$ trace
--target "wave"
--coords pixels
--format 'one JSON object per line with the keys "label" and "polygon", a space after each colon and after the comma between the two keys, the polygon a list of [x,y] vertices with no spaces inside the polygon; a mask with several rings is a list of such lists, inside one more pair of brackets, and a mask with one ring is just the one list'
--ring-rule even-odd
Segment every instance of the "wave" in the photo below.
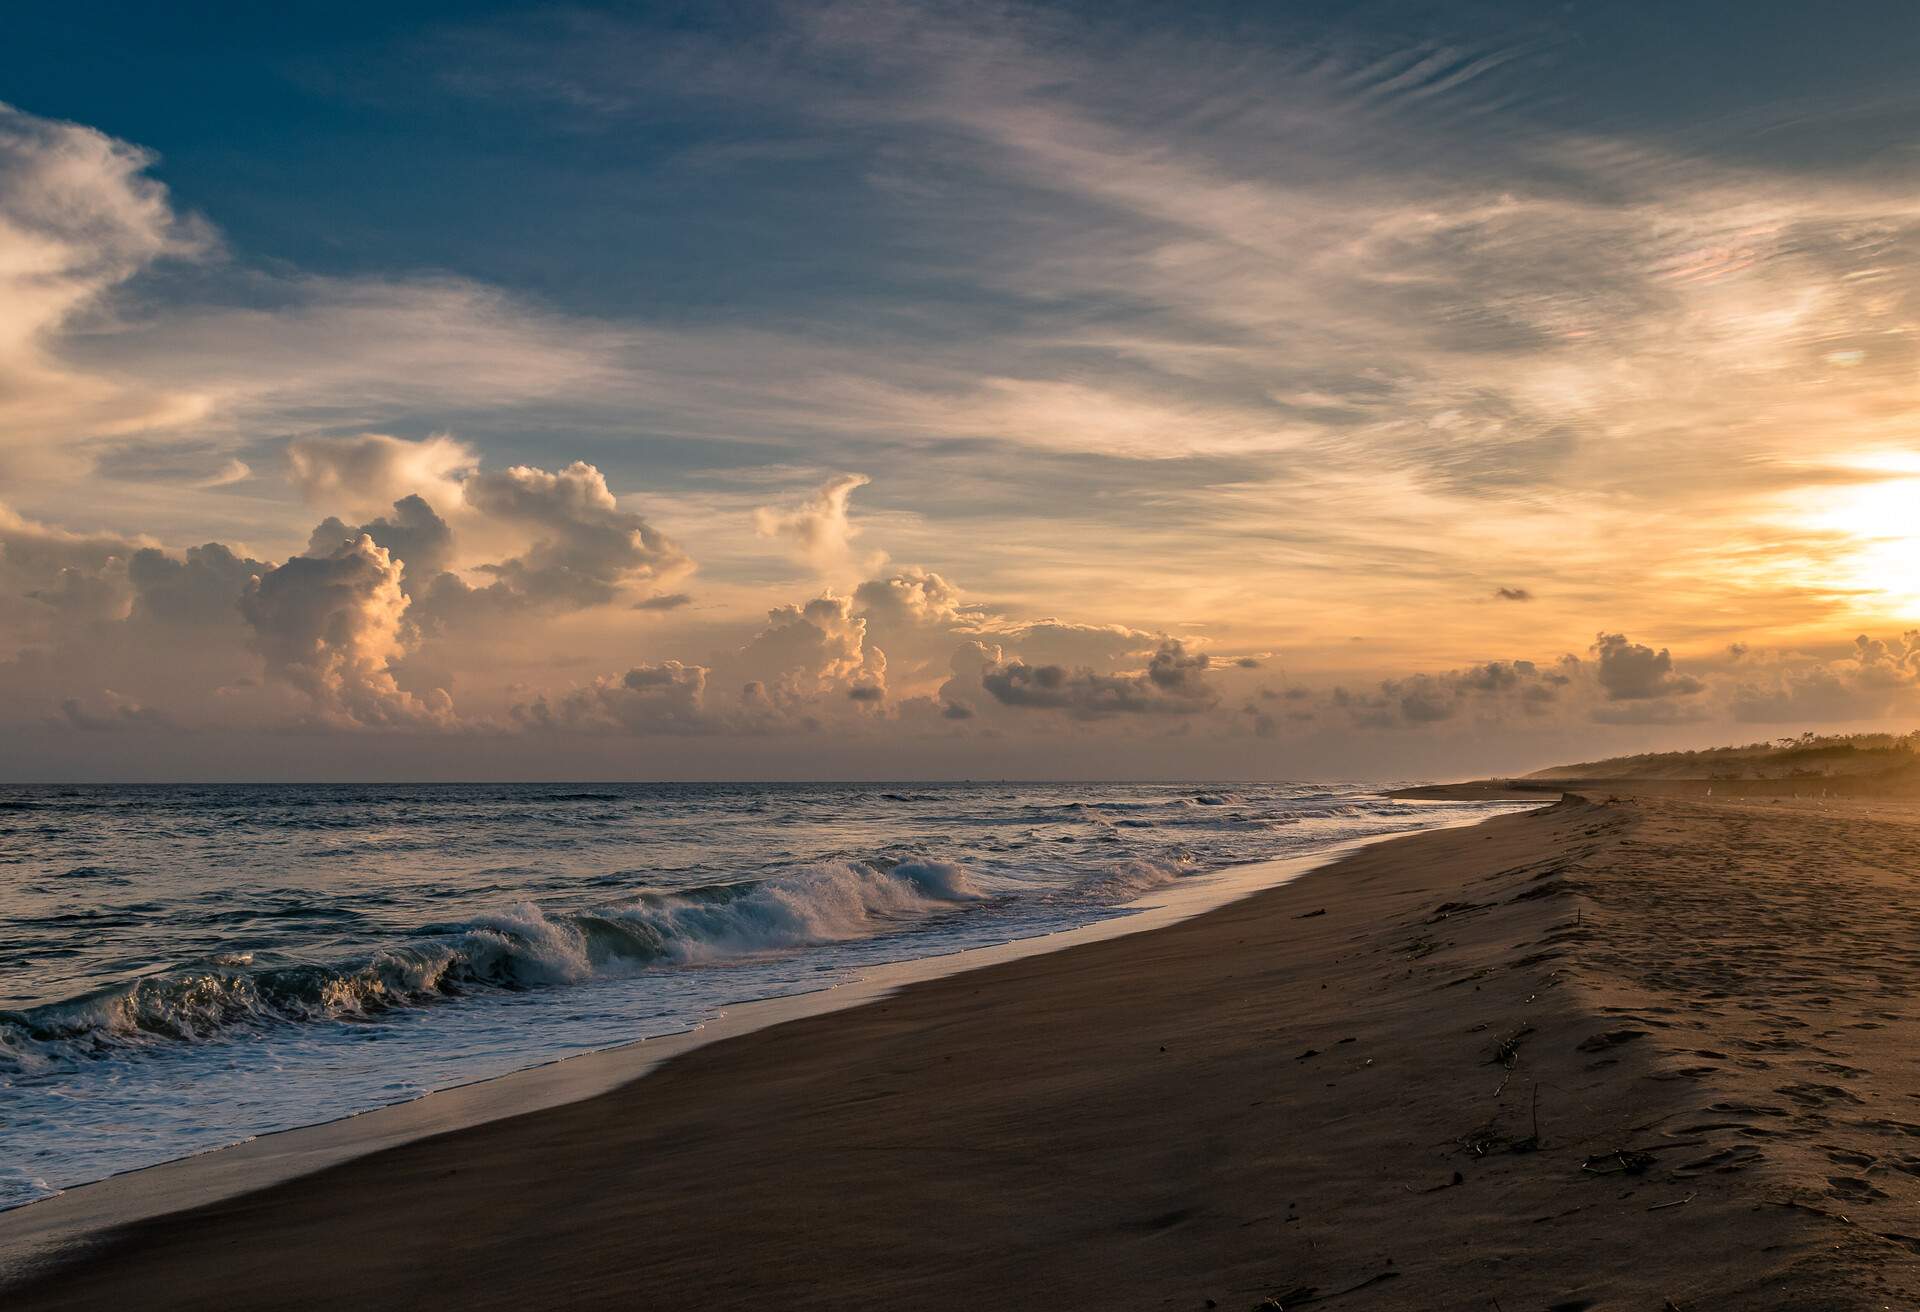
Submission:
{"label": "wave", "polygon": [[[578,895],[565,905],[515,900],[530,869],[517,864],[475,872],[457,885],[416,887],[407,909],[416,912],[447,896],[469,905],[502,899],[495,911],[368,939],[390,911],[254,898],[196,913],[202,943],[251,935],[260,923],[283,942],[354,942],[354,948],[308,949],[314,956],[226,956],[183,961],[64,1000],[14,1011],[0,1010],[0,1086],[70,1060],[182,1043],[200,1043],[275,1026],[372,1020],[394,1011],[480,994],[522,991],[684,966],[702,966],[901,932],[986,901],[1118,905],[1196,871],[1363,832],[1405,809],[1389,799],[1313,790],[1284,798],[1191,786],[1172,796],[1023,802],[1024,824],[972,845],[990,878],[941,860],[822,860],[730,882],[614,893],[597,884],[633,889],[642,871],[623,871],[573,883]],[[419,814],[382,814],[378,847],[383,857],[430,844],[393,840],[392,827],[447,813],[424,806]],[[59,874],[78,883],[125,885],[128,873],[111,865],[73,865]],[[99,913],[58,918],[41,926],[72,937],[100,930]],[[899,802],[948,800],[942,792],[901,789],[878,795]],[[603,794],[570,788],[534,798],[583,801]],[[163,906],[116,908],[117,915],[160,916]],[[794,803],[845,806],[838,793]],[[650,878],[683,878],[691,867],[656,871]],[[524,841],[523,831],[476,841]],[[275,814],[295,800],[276,795]],[[313,827],[346,821],[317,816]]]}
{"label": "wave", "polygon": [[1202,866],[1182,855],[1162,857],[1141,857],[1120,862],[1085,881],[1079,887],[1083,894],[1094,894],[1102,900],[1127,901],[1201,870]]}
{"label": "wave", "polygon": [[0,1072],[29,1075],[72,1058],[96,1057],[160,1043],[212,1041],[241,1030],[280,1024],[371,1019],[390,1011],[475,994],[561,985],[664,966],[711,963],[872,936],[991,897],[962,866],[931,860],[819,862],[773,878],[655,893],[584,910],[550,910],[526,901],[458,924],[432,925],[358,963],[257,965],[248,954],[216,956],[194,967],[159,973],[22,1011],[0,1011]]}

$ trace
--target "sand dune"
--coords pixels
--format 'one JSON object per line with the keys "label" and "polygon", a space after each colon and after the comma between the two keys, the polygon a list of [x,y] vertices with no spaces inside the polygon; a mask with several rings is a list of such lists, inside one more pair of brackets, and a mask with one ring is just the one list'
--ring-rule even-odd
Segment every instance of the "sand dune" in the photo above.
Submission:
{"label": "sand dune", "polygon": [[1920,1280],[1920,1056],[1908,1002],[1920,987],[1920,809],[1894,804],[1638,799],[1582,802],[1385,844],[1284,887],[1175,927],[916,986],[883,1003],[701,1048],[642,1081],[597,1099],[419,1142],[253,1195],[138,1226],[83,1262],[10,1294],[8,1307],[859,1307],[1711,1309],[1913,1307]]}

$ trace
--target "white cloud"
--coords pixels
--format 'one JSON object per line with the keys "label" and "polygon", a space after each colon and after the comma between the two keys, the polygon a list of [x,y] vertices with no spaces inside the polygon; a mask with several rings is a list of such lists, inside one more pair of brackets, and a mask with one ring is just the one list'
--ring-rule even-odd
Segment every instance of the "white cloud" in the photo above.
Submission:
{"label": "white cloud", "polygon": [[823,577],[833,578],[853,571],[872,573],[885,561],[883,552],[856,563],[852,543],[862,530],[850,520],[849,507],[852,493],[872,481],[864,474],[850,473],[836,476],[798,504],[786,509],[763,505],[754,512],[755,528],[761,536],[786,540],[796,556]]}
{"label": "white cloud", "polygon": [[790,702],[815,696],[845,685],[867,666],[866,623],[853,613],[851,599],[827,594],[800,605],[785,605],[769,611],[767,625],[742,648],[715,668],[738,686],[756,684],[777,701]]}
{"label": "white cloud", "polygon": [[292,483],[306,501],[355,515],[376,512],[409,495],[420,495],[444,505],[459,500],[461,480],[478,466],[478,457],[467,445],[444,433],[416,441],[375,433],[351,436],[298,438],[287,445],[287,457]]}
{"label": "white cloud", "polygon": [[416,596],[451,565],[453,558],[453,537],[451,529],[426,500],[417,494],[409,494],[395,501],[390,514],[374,518],[358,526],[349,526],[337,517],[329,517],[312,530],[305,555],[323,557],[334,553],[342,544],[366,535],[403,565],[403,584],[409,596]]}
{"label": "white cloud", "polygon": [[183,422],[204,413],[204,399],[163,386],[145,387],[84,373],[60,358],[58,337],[84,314],[99,310],[106,295],[158,259],[201,255],[212,243],[205,226],[174,213],[165,187],[146,175],[154,156],[82,125],[39,118],[0,103],[0,473],[70,468],[59,443]]}
{"label": "white cloud", "polygon": [[473,473],[460,486],[465,507],[480,518],[526,534],[531,543],[516,556],[471,567],[494,580],[483,588],[471,588],[448,575],[436,580],[428,601],[430,608],[455,615],[493,607],[584,608],[609,604],[635,589],[660,587],[689,573],[694,564],[677,543],[633,512],[622,510],[597,467],[577,461],[556,472],[525,466]]}
{"label": "white cloud", "polygon": [[305,693],[321,720],[338,727],[433,727],[453,723],[452,699],[441,689],[421,699],[397,686],[392,666],[406,652],[401,625],[407,602],[400,585],[401,565],[365,534],[325,557],[295,557],[255,579],[239,603],[269,676]]}

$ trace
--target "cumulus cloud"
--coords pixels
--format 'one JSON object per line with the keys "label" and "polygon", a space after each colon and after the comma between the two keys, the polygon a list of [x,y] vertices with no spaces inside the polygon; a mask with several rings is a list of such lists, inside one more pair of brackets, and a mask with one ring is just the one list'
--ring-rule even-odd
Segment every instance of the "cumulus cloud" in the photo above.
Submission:
{"label": "cumulus cloud", "polygon": [[78,568],[61,568],[47,585],[29,590],[20,595],[62,621],[114,619],[124,613],[128,594],[127,579],[116,569],[93,572]]}
{"label": "cumulus cloud", "polygon": [[[1122,625],[1011,618],[966,597],[946,576],[908,567],[767,612],[764,625],[697,663],[658,652],[563,691],[497,686],[461,719],[446,691],[468,647],[427,645],[419,619],[450,594],[483,604],[587,606],[654,583],[686,566],[676,547],[615,501],[598,471],[580,463],[560,470],[465,471],[452,522],[416,493],[360,523],[331,516],[316,527],[305,553],[276,566],[217,541],[174,551],[110,534],[73,534],[0,512],[0,611],[38,617],[14,636],[31,647],[8,667],[15,689],[32,688],[35,722],[91,733],[170,725],[285,723],[272,700],[296,692],[309,725],[398,729],[509,728],[531,733],[730,735],[829,733],[853,742],[863,735],[914,734],[986,738],[1034,733],[1048,711],[1062,731],[1120,737],[1161,716],[1252,740],[1278,740],[1316,721],[1395,729],[1507,723],[1665,725],[1721,713],[1748,720],[1857,719],[1898,712],[1920,691],[1920,633],[1889,642],[1863,635],[1837,660],[1751,649],[1683,675],[1669,651],[1601,632],[1588,660],[1497,660],[1317,694],[1305,686],[1261,687],[1262,656],[1216,657],[1196,643]],[[499,561],[463,566],[494,581],[475,589],[453,574],[461,532],[515,533],[526,548]],[[658,593],[628,604],[658,613],[688,605],[685,593]],[[246,672],[265,668],[266,684],[250,688]]]}
{"label": "cumulus cloud", "polygon": [[991,667],[982,672],[981,684],[1000,704],[1017,708],[1061,710],[1076,718],[1091,719],[1117,714],[1193,714],[1213,708],[1218,698],[1204,676],[1211,662],[1204,652],[1189,653],[1181,641],[1169,641],[1157,649],[1143,674],[1103,674],[1086,667],[1071,669],[1057,665],[1033,666],[1019,660]]}
{"label": "cumulus cloud", "polygon": [[886,702],[888,695],[886,679],[888,662],[884,649],[870,646],[866,651],[861,667],[855,674],[846,694],[850,700],[865,706],[876,707]]}
{"label": "cumulus cloud", "polygon": [[[1196,647],[1123,626],[1074,623],[1062,620],[1014,621],[963,600],[959,589],[934,571],[913,567],[864,581],[847,596],[831,593],[769,610],[766,623],[737,648],[717,653],[709,661],[702,724],[755,732],[818,728],[837,721],[850,729],[849,710],[866,719],[905,717],[909,723],[961,722],[998,709],[1052,707],[1083,721],[1132,712],[1204,713],[1219,701],[1209,674],[1254,668],[1256,660],[1220,663]],[[568,714],[550,701],[544,722],[559,728],[616,721],[618,716],[589,714],[577,702]],[[1095,657],[1072,665],[1029,659],[1028,651]],[[587,691],[596,707],[608,696],[605,682]]]}
{"label": "cumulus cloud", "polygon": [[402,583],[409,595],[417,595],[426,583],[445,571],[453,559],[453,537],[450,527],[419,494],[410,494],[393,503],[391,515],[377,517],[355,527],[331,515],[313,529],[305,555],[327,557],[344,544],[366,535],[403,565]]}
{"label": "cumulus cloud", "polygon": [[[258,670],[238,603],[255,574],[269,566],[217,542],[172,553],[140,539],[57,530],[0,510],[0,723],[14,717],[90,730],[174,724],[187,728],[213,711],[222,688]],[[239,716],[249,712],[236,705],[224,708]]]}
{"label": "cumulus cloud", "polygon": [[1631,642],[1625,635],[1600,633],[1590,649],[1598,660],[1597,679],[1608,701],[1633,701],[1692,695],[1702,691],[1706,685],[1696,677],[1674,673],[1670,651]]}
{"label": "cumulus cloud", "polygon": [[0,504],[0,558],[12,582],[23,585],[45,582],[68,570],[97,571],[118,560],[123,560],[136,548],[135,541],[117,534],[73,532],[26,518]]}
{"label": "cumulus cloud", "polygon": [[947,657],[947,677],[940,687],[937,696],[944,718],[953,721],[971,720],[990,704],[995,704],[984,683],[984,676],[1000,667],[1006,657],[1002,647],[970,638],[956,646]]}
{"label": "cumulus cloud", "polygon": [[668,661],[634,667],[618,678],[604,678],[552,699],[543,696],[513,709],[513,719],[527,728],[625,732],[638,734],[706,732],[721,726],[707,714],[704,705],[709,671],[705,667]]}
{"label": "cumulus cloud", "polygon": [[1163,692],[1173,696],[1194,700],[1208,700],[1212,695],[1204,680],[1204,673],[1213,662],[1206,652],[1188,652],[1183,642],[1176,640],[1165,644],[1154,653],[1147,670],[1148,681]]}
{"label": "cumulus cloud", "polygon": [[762,536],[784,540],[796,557],[823,576],[834,577],[854,569],[870,571],[882,564],[884,556],[876,555],[856,564],[852,543],[862,530],[850,520],[849,507],[852,493],[872,481],[864,474],[850,473],[836,476],[794,507],[763,506],[754,511],[755,530]]}
{"label": "cumulus cloud", "polygon": [[[965,598],[960,588],[938,572],[911,566],[863,581],[844,599],[830,593],[806,606],[775,612],[774,623],[735,658],[715,662],[717,666],[742,665],[770,690],[794,686],[791,668],[768,666],[766,654],[796,643],[805,651],[790,667],[826,671],[823,677],[811,677],[814,687],[840,686],[860,675],[861,691],[850,699],[871,705],[881,703],[883,684],[893,696],[938,696],[942,705],[983,709],[977,668],[970,679],[956,679],[954,662],[986,651],[989,664],[1057,665],[1067,670],[1133,670],[1161,692],[1175,693],[1180,679],[1196,680],[1212,659],[1178,645],[1178,661],[1161,650],[1167,638],[1123,625],[1088,624],[1058,619],[1016,620]],[[793,626],[796,613],[812,617],[806,622],[831,637],[823,640]]]}
{"label": "cumulus cloud", "polygon": [[135,541],[111,533],[77,533],[25,518],[0,503],[0,655],[47,636],[51,628],[75,621],[115,618],[125,613],[131,595],[125,577],[125,561],[139,547]]}
{"label": "cumulus cloud", "polygon": [[766,623],[741,646],[715,656],[709,666],[672,661],[636,666],[621,677],[604,677],[560,696],[540,696],[514,707],[511,718],[522,727],[559,730],[677,733],[711,732],[760,733],[817,729],[835,720],[885,718],[890,715],[886,652],[867,640],[866,622],[850,598],[829,594],[769,610]]}
{"label": "cumulus cloud", "polygon": [[496,580],[485,592],[536,605],[558,604],[582,607],[610,603],[621,590],[676,577],[690,568],[692,563],[675,542],[636,514],[620,509],[601,472],[592,465],[577,461],[556,472],[523,466],[472,475],[462,486],[466,504],[480,514],[528,530],[535,539],[526,552],[501,562],[477,567]]}
{"label": "cumulus cloud", "polygon": [[962,618],[959,590],[939,574],[921,568],[909,568],[890,576],[866,580],[854,590],[855,607],[876,630],[951,625]]}
{"label": "cumulus cloud", "polygon": [[[1382,681],[1374,692],[1355,692],[1336,687],[1331,700],[1358,724],[1377,728],[1434,724],[1463,715],[1496,720],[1512,715],[1537,716],[1547,713],[1564,695],[1581,671],[1581,662],[1569,656],[1554,666],[1543,667],[1530,660],[1491,661],[1437,674],[1424,673]],[[1308,695],[1303,689],[1288,688],[1282,697],[1297,700]]]}
{"label": "cumulus cloud", "polygon": [[401,588],[401,565],[369,536],[363,535],[324,557],[297,556],[253,580],[239,603],[268,676],[305,694],[322,720],[340,726],[427,726],[451,723],[451,699],[440,689],[421,699],[397,686],[392,664],[406,652],[401,627],[408,600]]}
{"label": "cumulus cloud", "polygon": [[886,651],[897,682],[908,687],[927,684],[944,676],[956,639],[970,639],[987,619],[983,611],[962,602],[960,590],[937,572],[910,567],[886,576],[869,579],[853,590],[853,612],[865,621],[865,641]]}
{"label": "cumulus cloud", "polygon": [[[577,462],[555,473],[522,466],[494,473],[456,469],[457,522],[449,522],[421,494],[404,494],[385,513],[357,522],[330,515],[313,529],[303,553],[276,566],[218,541],[174,551],[112,534],[80,534],[36,523],[0,507],[0,606],[15,709],[36,702],[46,717],[73,698],[86,716],[120,722],[99,708],[97,688],[114,687],[144,706],[155,688],[191,703],[199,716],[231,724],[274,722],[281,716],[245,672],[264,663],[267,689],[295,690],[313,723],[447,728],[457,724],[446,689],[474,651],[445,630],[450,621],[516,612],[579,610],[620,600],[662,611],[688,604],[685,593],[648,594],[692,567],[676,544],[637,515],[621,509],[598,470]],[[309,447],[303,466],[318,487],[354,500],[367,490],[402,484],[436,445],[384,440]],[[854,631],[847,660],[822,658],[817,678],[862,676],[862,698],[884,685],[885,654],[867,649]],[[466,563],[463,568],[492,580],[476,588],[454,572],[467,538],[520,546],[502,559]],[[785,698],[809,682],[802,672],[768,672]],[[548,710],[562,721],[586,722],[580,705]],[[840,601],[843,627],[860,629]]]}
{"label": "cumulus cloud", "polygon": [[476,468],[479,460],[471,449],[447,433],[414,440],[367,432],[356,436],[300,438],[288,444],[287,457],[291,481],[308,503],[332,505],[357,514],[372,513],[408,496],[423,496],[447,505],[459,499],[461,479]]}
{"label": "cumulus cloud", "polygon": [[[780,606],[769,611],[767,625],[725,663],[725,672],[740,683],[760,685],[763,695],[775,703],[790,703],[846,685],[858,675],[875,669],[871,654],[879,649],[866,647],[866,620],[854,614],[851,598],[826,595],[799,605]],[[879,657],[878,674],[884,679],[884,655]]]}
{"label": "cumulus cloud", "polygon": [[205,636],[234,623],[239,618],[238,603],[254,577],[270,569],[260,561],[240,556],[222,543],[210,543],[190,548],[179,558],[153,547],[136,550],[128,560],[127,573],[133,592],[133,617],[198,630]]}
{"label": "cumulus cloud", "polygon": [[[606,605],[639,590],[659,586],[691,570],[693,564],[675,542],[636,513],[622,510],[599,468],[577,461],[555,472],[526,465],[485,471],[467,446],[446,433],[417,441],[364,433],[356,437],[304,439],[291,443],[288,454],[294,482],[309,501],[344,504],[366,514],[373,503],[390,501],[391,511],[353,522],[332,514],[313,529],[306,554],[323,557],[357,536],[368,535],[404,565],[404,589],[419,603],[413,620],[431,627],[494,616],[505,610],[577,610]],[[663,598],[640,597],[633,606],[669,610],[684,593]],[[504,558],[475,560],[475,553],[490,548],[510,552]],[[461,570],[491,579],[477,586],[460,576]]]}
{"label": "cumulus cloud", "polygon": [[[397,554],[425,557],[408,560],[407,588],[418,600],[414,621],[431,628],[483,622],[505,612],[582,610],[613,603],[638,591],[665,585],[691,571],[694,564],[675,541],[635,513],[621,510],[601,471],[588,463],[575,462],[556,472],[525,466],[470,473],[459,485],[462,524],[494,536],[510,533],[528,545],[506,559],[470,564],[467,569],[492,580],[477,587],[445,568],[453,553],[447,526],[420,497],[404,499],[395,505],[395,517],[362,525],[362,532],[392,543]],[[666,610],[683,602],[642,596],[632,606]],[[344,527],[331,520],[325,529]]]}
{"label": "cumulus cloud", "polygon": [[1815,723],[1858,720],[1884,716],[1910,703],[1920,684],[1920,631],[1909,630],[1894,644],[1862,634],[1855,638],[1851,654],[1832,661],[1783,658],[1777,655],[1755,661],[1744,659],[1752,654],[1743,650],[1739,667],[1743,674],[1731,689],[1730,704],[1735,719],[1758,723]]}

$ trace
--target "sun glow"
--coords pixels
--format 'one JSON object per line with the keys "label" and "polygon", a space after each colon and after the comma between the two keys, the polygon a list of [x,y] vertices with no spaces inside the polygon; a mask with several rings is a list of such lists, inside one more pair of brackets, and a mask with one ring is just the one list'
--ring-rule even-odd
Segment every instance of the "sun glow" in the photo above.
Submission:
{"label": "sun glow", "polygon": [[1822,489],[1800,520],[1804,527],[1835,536],[1838,547],[1830,559],[1831,582],[1846,590],[1869,594],[1880,609],[1902,618],[1920,615],[1920,477],[1902,477],[1835,490]]}

